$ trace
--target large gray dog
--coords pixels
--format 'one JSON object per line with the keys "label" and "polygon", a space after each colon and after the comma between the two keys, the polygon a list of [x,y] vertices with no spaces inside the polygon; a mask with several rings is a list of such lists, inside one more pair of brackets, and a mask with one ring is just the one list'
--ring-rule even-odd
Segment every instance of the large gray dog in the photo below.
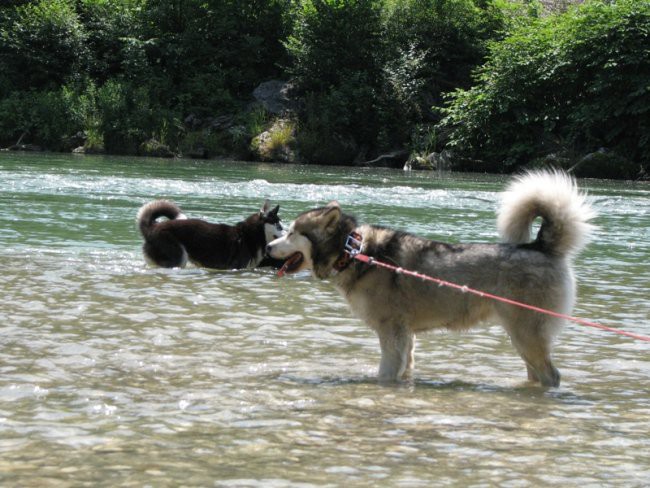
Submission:
{"label": "large gray dog", "polygon": [[[559,386],[560,376],[551,359],[553,340],[562,323],[560,319],[443,287],[350,259],[344,248],[350,234],[360,241],[360,252],[386,262],[408,269],[564,314],[571,314],[575,296],[575,283],[571,266],[572,257],[584,246],[593,227],[587,222],[595,215],[572,178],[561,172],[531,172],[515,179],[504,194],[498,217],[498,228],[503,242],[498,244],[451,244],[427,240],[407,233],[371,225],[358,226],[354,217],[344,214],[337,202],[302,213],[292,224],[288,232],[268,245],[267,252],[273,258],[286,260],[281,272],[290,273],[310,269],[318,278],[331,280],[347,300],[353,312],[378,333],[381,350],[379,381],[396,381],[410,376],[414,365],[415,334],[435,328],[464,330],[493,317],[502,323],[527,366],[528,378],[545,386]],[[535,239],[531,239],[532,223],[539,216],[542,223]]]}

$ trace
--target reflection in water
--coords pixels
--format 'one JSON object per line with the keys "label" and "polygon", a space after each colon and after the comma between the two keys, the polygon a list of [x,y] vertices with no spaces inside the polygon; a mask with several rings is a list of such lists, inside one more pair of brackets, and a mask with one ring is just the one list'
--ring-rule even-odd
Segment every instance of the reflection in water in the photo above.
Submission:
{"label": "reflection in water", "polygon": [[[486,177],[278,166],[83,158],[0,155],[0,202],[5,216],[0,260],[2,296],[0,350],[0,484],[4,486],[95,485],[277,486],[356,485],[643,486],[650,477],[650,364],[647,344],[570,324],[561,335],[555,355],[564,380],[560,389],[545,390],[527,385],[524,365],[497,324],[465,334],[431,333],[418,337],[414,382],[382,387],[374,381],[379,354],[377,341],[370,330],[350,315],[340,296],[327,284],[302,275],[279,279],[269,270],[222,272],[150,269],[143,264],[133,218],[141,203],[157,197],[174,198],[190,215],[232,223],[259,207],[260,200],[267,196],[279,203],[285,222],[304,209],[337,198],[363,220],[402,228],[433,238],[455,241],[496,240],[493,211],[503,180]],[[642,185],[586,182],[600,215],[598,236],[576,263],[580,297],[576,315],[644,334],[649,334],[647,264],[650,254],[650,190]]]}

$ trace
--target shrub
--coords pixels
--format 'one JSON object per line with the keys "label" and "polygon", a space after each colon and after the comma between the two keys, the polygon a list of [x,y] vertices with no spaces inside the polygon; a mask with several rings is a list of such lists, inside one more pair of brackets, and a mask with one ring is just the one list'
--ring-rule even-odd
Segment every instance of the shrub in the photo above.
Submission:
{"label": "shrub", "polygon": [[182,130],[180,126],[178,114],[159,105],[152,97],[147,87],[140,86],[124,81],[115,81],[111,80],[97,90],[97,108],[100,119],[99,127],[102,133],[105,147],[108,152],[118,154],[136,154],[142,143],[151,138],[155,138],[161,143],[169,146],[174,149],[178,146]]}
{"label": "shrub", "polygon": [[72,93],[66,86],[56,90],[38,91],[13,92],[0,100],[0,141],[4,146],[13,144],[24,134],[23,142],[39,145],[51,150],[60,150],[66,146],[66,138],[82,130],[83,126],[83,121],[73,109],[74,103]]}
{"label": "shrub", "polygon": [[438,129],[451,131],[449,146],[468,156],[484,159],[488,167],[505,163],[501,169],[512,169],[535,157],[553,152],[586,153],[605,147],[633,161],[650,161],[650,91],[646,82],[650,77],[650,52],[647,48],[650,28],[650,3],[631,0],[620,0],[614,3],[593,0],[562,15],[543,18],[530,25],[518,28],[504,40],[493,45],[488,61],[477,73],[477,84],[468,90],[458,90],[450,97],[445,119]]}
{"label": "shrub", "polygon": [[83,63],[87,56],[87,50],[85,44],[85,34],[76,14],[74,2],[70,0],[40,0],[13,8],[3,7],[2,12],[6,17],[0,23],[0,68],[16,90],[39,89],[56,89],[72,77],[83,71]]}
{"label": "shrub", "polygon": [[380,124],[377,101],[382,80],[383,48],[380,2],[376,0],[306,0],[300,4],[297,12],[294,32],[286,44],[293,61],[288,70],[295,78],[298,92],[306,99],[305,108],[300,115],[301,151],[308,160],[341,164],[349,163],[355,155],[348,151],[323,154],[323,144],[313,144],[309,141],[335,141],[342,138],[353,140],[351,146],[375,146]]}

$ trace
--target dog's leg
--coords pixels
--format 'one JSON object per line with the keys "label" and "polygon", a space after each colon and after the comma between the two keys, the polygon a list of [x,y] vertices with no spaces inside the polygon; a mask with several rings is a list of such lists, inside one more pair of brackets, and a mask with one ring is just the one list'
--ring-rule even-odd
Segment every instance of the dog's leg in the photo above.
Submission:
{"label": "dog's leg", "polygon": [[415,335],[411,333],[410,338],[410,344],[407,345],[406,360],[406,364],[405,369],[402,375],[402,380],[407,380],[411,379],[414,368],[414,363],[415,341]]}
{"label": "dog's leg", "polygon": [[534,370],[527,364],[526,364],[528,380],[534,382],[539,382],[540,380]]}
{"label": "dog's leg", "polygon": [[145,242],[143,246],[143,252],[145,256],[145,260],[151,264],[154,264],[158,266],[170,268],[177,267],[183,267],[187,264],[188,258],[187,252],[183,246],[175,242],[171,242],[155,243]]}
{"label": "dog's leg", "polygon": [[526,363],[529,380],[540,382],[542,386],[557,387],[560,383],[560,374],[551,361],[552,335],[552,329],[554,325],[551,319],[539,316],[534,317],[528,314],[518,314],[521,320],[514,324],[510,319],[506,326],[513,344]]}
{"label": "dog's leg", "polygon": [[382,330],[378,331],[381,351],[381,359],[379,368],[378,379],[381,383],[395,382],[410,375],[413,369],[414,335],[403,327],[399,326],[395,327],[386,327]]}

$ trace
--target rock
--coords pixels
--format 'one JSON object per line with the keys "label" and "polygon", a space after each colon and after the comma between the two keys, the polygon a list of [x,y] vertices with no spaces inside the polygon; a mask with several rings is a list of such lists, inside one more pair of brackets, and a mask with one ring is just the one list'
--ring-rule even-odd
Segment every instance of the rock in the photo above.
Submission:
{"label": "rock", "polygon": [[188,157],[195,159],[209,159],[209,152],[206,147],[201,144],[199,144],[191,148],[184,154]]}
{"label": "rock", "polygon": [[74,149],[84,145],[86,141],[87,137],[86,133],[84,131],[80,131],[75,134],[70,136],[66,136],[62,138],[60,150],[64,151],[74,151]]}
{"label": "rock", "polygon": [[185,118],[183,123],[186,128],[193,131],[193,130],[197,130],[201,127],[202,123],[202,121],[196,114],[192,113]]}
{"label": "rock", "polygon": [[453,155],[451,151],[447,150],[443,150],[442,152],[433,152],[425,156],[419,155],[414,155],[409,158],[403,168],[405,171],[412,170],[434,170],[443,171],[450,170],[452,166],[452,161]]}
{"label": "rock", "polygon": [[595,152],[590,153],[581,158],[570,170],[578,177],[591,178],[620,179],[636,179],[642,175],[642,167],[639,165],[615,153],[603,148]]}
{"label": "rock", "polygon": [[72,154],[105,154],[105,151],[103,145],[94,145],[90,146],[86,143],[84,146],[80,146],[72,150]]}
{"label": "rock", "polygon": [[35,152],[39,152],[43,151],[43,147],[33,144],[24,144],[20,143],[22,144],[16,144],[9,147],[8,150],[13,151]]}
{"label": "rock", "polygon": [[138,154],[144,156],[156,157],[171,158],[175,156],[175,155],[170,149],[167,145],[161,143],[155,139],[152,138],[140,144]]}
{"label": "rock", "polygon": [[229,115],[222,115],[212,119],[209,124],[209,128],[213,130],[224,130],[229,128],[233,125],[234,117]]}
{"label": "rock", "polygon": [[403,171],[420,170],[429,170],[433,169],[426,157],[421,156],[417,155],[412,155],[406,162],[403,167]]}
{"label": "rock", "polygon": [[430,153],[427,157],[427,162],[431,165],[433,169],[440,171],[450,170],[452,166],[452,161],[453,155],[451,151],[447,150],[444,150],[440,152],[434,152]]}
{"label": "rock", "polygon": [[276,119],[269,129],[261,133],[252,140],[251,145],[251,149],[255,158],[264,161],[273,161],[289,163],[294,163],[299,162],[298,154],[295,148],[296,144],[295,134],[295,125],[292,121],[285,119]]}
{"label": "rock", "polygon": [[271,80],[261,83],[253,92],[253,97],[270,113],[274,115],[282,115],[295,109],[295,101],[290,98],[289,93],[293,86],[291,83],[279,80]]}

